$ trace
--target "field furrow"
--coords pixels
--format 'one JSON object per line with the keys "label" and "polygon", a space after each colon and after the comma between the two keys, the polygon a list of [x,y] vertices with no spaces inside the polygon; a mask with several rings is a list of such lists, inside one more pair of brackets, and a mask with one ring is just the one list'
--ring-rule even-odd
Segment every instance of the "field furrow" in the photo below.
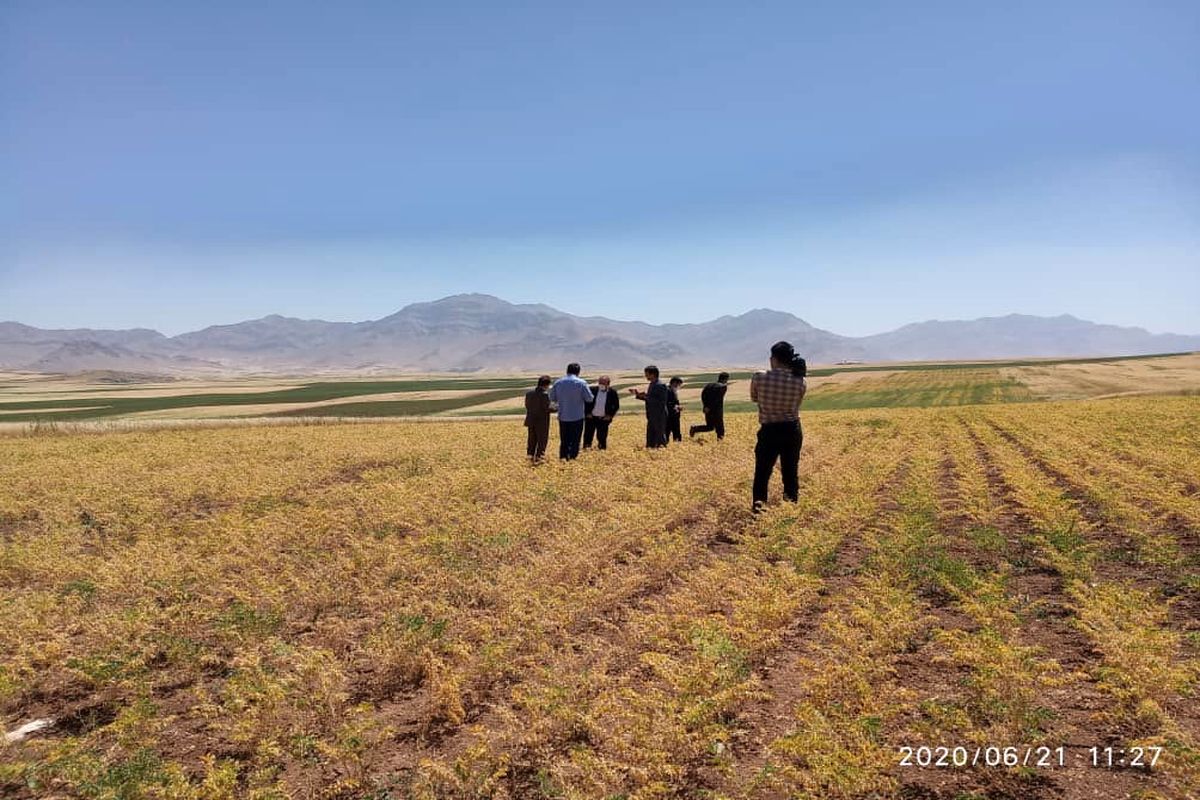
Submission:
{"label": "field furrow", "polygon": [[1105,706],[1085,725],[1095,742],[1075,741],[1080,747],[1142,745],[1163,746],[1171,755],[1170,766],[1164,768],[1176,790],[1195,790],[1197,777],[1196,716],[1189,700],[1200,674],[1184,643],[1184,632],[1170,623],[1170,601],[1156,585],[1157,566],[1130,558],[1127,538],[1112,531],[1112,523],[1058,474],[983,419],[971,422],[972,434],[986,445],[988,455],[998,463],[1010,496],[1032,523],[1031,535],[1040,558],[1059,578],[1053,601],[1067,611],[1071,625],[1085,634],[1089,648],[1099,657],[1081,666],[1106,696]]}

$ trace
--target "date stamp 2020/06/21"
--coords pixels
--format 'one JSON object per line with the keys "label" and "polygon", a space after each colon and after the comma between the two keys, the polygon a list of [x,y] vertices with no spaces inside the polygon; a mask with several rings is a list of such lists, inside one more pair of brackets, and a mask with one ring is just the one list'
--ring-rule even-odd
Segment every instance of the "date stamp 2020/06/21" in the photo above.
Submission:
{"label": "date stamp 2020/06/21", "polygon": [[1158,764],[1163,748],[1155,746],[1057,746],[940,746],[902,746],[898,748],[899,766],[916,768],[1019,767],[1043,769],[1068,767],[1076,765],[1107,769],[1139,769],[1149,771]]}

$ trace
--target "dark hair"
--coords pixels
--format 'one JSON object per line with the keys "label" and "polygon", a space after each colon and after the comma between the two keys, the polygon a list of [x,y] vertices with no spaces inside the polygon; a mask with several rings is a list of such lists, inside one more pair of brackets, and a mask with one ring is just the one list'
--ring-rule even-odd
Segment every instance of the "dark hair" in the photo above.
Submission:
{"label": "dark hair", "polygon": [[573,362],[568,364],[566,370],[567,374],[574,375],[579,375],[581,371],[581,364]]}
{"label": "dark hair", "polygon": [[785,341],[780,341],[771,346],[771,356],[780,362],[789,365],[792,372],[796,377],[806,377],[807,371],[806,359],[796,354],[792,345]]}
{"label": "dark hair", "polygon": [[717,382],[726,382],[729,380],[730,376],[728,372],[721,372],[717,377]]}
{"label": "dark hair", "polygon": [[679,376],[675,376],[670,379],[669,384],[673,386],[676,385],[681,385],[683,382],[682,378],[678,377]]}
{"label": "dark hair", "polygon": [[552,382],[552,378],[548,375],[543,375],[538,378],[537,383],[538,387],[549,386]]}
{"label": "dark hair", "polygon": [[654,365],[647,365],[644,369],[644,373],[647,373],[657,377],[661,374],[658,367]]}

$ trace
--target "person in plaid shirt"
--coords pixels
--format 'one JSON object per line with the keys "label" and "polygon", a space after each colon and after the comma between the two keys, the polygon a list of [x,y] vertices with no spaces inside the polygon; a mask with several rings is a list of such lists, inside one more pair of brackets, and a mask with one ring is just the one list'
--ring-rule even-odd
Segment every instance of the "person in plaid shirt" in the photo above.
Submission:
{"label": "person in plaid shirt", "polygon": [[785,498],[793,503],[798,500],[798,465],[803,436],[798,413],[806,391],[806,361],[796,354],[791,344],[782,340],[771,347],[769,371],[756,373],[752,378],[750,386],[750,397],[758,406],[760,426],[755,453],[755,470],[753,484],[753,510],[757,514],[766,502],[770,479],[777,459],[780,463]]}

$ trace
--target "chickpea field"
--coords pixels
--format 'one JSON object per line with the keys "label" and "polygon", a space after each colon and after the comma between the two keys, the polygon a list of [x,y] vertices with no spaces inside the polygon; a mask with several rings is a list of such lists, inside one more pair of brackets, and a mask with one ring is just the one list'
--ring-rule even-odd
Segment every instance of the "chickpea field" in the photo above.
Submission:
{"label": "chickpea field", "polygon": [[[730,414],[728,435],[642,451],[643,419],[627,411],[614,422],[608,451],[530,468],[519,418],[99,431],[39,431],[0,438],[0,720],[7,732],[33,720],[51,720],[44,730],[0,745],[0,797],[223,800],[235,798],[626,798],[1190,798],[1200,791],[1200,396],[1150,396],[1086,401],[805,411],[800,503],[749,514],[755,415]],[[946,748],[949,764],[905,763],[904,748]],[[1109,753],[1138,747],[1147,765],[1108,763]]]}

